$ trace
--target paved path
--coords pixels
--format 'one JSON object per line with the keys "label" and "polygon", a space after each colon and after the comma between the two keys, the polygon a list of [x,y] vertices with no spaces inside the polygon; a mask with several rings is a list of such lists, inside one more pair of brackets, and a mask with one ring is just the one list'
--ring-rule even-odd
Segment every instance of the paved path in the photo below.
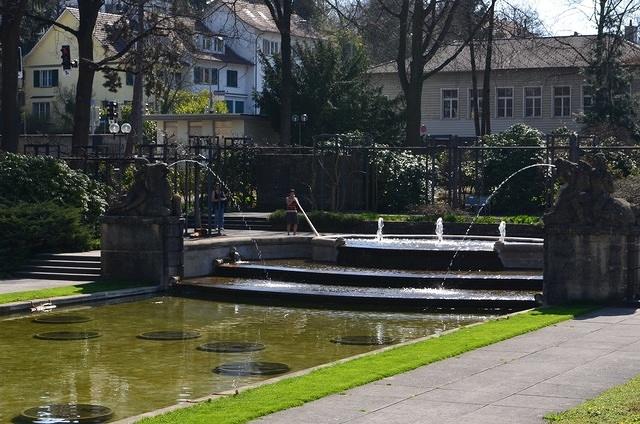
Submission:
{"label": "paved path", "polygon": [[545,422],[542,417],[549,412],[566,410],[596,396],[608,388],[624,383],[640,372],[640,310],[624,308],[607,308],[582,317],[520,336],[446,360],[426,366],[259,419],[253,423],[297,423],[404,424],[413,423],[460,424],[521,424]]}

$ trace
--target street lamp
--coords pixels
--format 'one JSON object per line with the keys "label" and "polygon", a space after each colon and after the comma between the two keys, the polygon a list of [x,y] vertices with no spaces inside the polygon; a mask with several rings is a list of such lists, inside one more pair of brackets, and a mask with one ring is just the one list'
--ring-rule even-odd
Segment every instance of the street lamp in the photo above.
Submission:
{"label": "street lamp", "polygon": [[[113,134],[114,138],[118,132],[120,132],[125,135],[129,134],[130,133],[132,129],[131,124],[127,123],[126,122],[121,125],[120,125],[116,122],[114,121],[110,123],[108,128],[110,133]],[[122,150],[122,146],[120,141],[119,143],[119,149],[120,153]]]}
{"label": "street lamp", "polygon": [[293,114],[291,118],[293,123],[298,125],[298,144],[301,144],[301,126],[305,124],[308,120],[308,116],[306,113],[300,114],[302,115]]}

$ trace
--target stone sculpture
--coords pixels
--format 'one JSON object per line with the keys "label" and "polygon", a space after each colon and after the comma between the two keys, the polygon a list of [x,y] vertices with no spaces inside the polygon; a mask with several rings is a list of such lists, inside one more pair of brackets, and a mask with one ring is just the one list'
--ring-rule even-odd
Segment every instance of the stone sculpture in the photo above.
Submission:
{"label": "stone sculpture", "polygon": [[106,215],[115,216],[135,216],[154,217],[177,216],[180,214],[180,198],[172,195],[167,177],[168,173],[168,166],[164,163],[155,163],[153,164],[146,164],[137,170],[134,177],[134,182],[128,192],[123,195],[113,203],[106,213]]}
{"label": "stone sculpture", "polygon": [[555,164],[559,178],[565,183],[561,188],[556,202],[550,211],[543,217],[546,225],[558,224],[563,225],[595,225],[616,226],[633,224],[635,219],[632,207],[626,200],[615,198],[611,195],[614,191],[613,178],[608,171],[604,154],[595,154],[590,163],[581,159],[577,164],[563,159],[558,159]]}

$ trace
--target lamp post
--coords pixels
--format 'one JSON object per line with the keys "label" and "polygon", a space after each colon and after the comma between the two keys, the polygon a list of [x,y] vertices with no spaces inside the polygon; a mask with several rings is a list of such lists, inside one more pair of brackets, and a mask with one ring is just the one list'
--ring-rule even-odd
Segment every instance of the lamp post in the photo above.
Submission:
{"label": "lamp post", "polygon": [[[121,125],[120,125],[116,122],[114,121],[109,124],[109,132],[114,135],[114,140],[117,133],[120,132],[125,135],[129,134],[130,133],[132,128],[131,124],[130,124],[126,122]],[[123,151],[122,150],[122,147],[120,141],[119,143],[119,152]]]}
{"label": "lamp post", "polygon": [[308,120],[308,114],[304,113],[300,115],[297,114],[293,114],[291,118],[293,123],[298,125],[298,144],[302,145],[301,144],[301,126],[305,124]]}

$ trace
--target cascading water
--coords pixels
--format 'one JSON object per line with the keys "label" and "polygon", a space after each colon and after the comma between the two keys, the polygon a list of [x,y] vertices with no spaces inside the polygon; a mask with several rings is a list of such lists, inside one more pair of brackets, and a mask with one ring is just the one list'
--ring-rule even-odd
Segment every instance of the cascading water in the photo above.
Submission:
{"label": "cascading water", "polygon": [[506,234],[506,222],[503,220],[502,220],[499,225],[498,229],[500,234],[499,241],[503,243],[505,242]]}
{"label": "cascading water", "polygon": [[437,237],[437,239],[439,243],[443,242],[443,221],[441,217],[439,217],[436,222],[435,233]]}
{"label": "cascading water", "polygon": [[[516,171],[511,174],[500,183],[496,188],[487,198],[479,209],[476,215],[472,221],[469,225],[462,239],[463,241],[466,240],[472,227],[485,208],[490,202],[491,200],[510,179],[521,172],[531,168],[540,167],[555,168],[555,165],[549,164],[533,164],[524,167]],[[459,248],[453,255],[446,273],[443,278],[442,284],[443,286],[447,278],[460,251]],[[505,224],[505,236],[506,234],[506,222]]]}
{"label": "cascading water", "polygon": [[378,228],[376,234],[376,241],[381,242],[383,239],[383,233],[384,221],[382,217],[379,217],[378,220]]}

